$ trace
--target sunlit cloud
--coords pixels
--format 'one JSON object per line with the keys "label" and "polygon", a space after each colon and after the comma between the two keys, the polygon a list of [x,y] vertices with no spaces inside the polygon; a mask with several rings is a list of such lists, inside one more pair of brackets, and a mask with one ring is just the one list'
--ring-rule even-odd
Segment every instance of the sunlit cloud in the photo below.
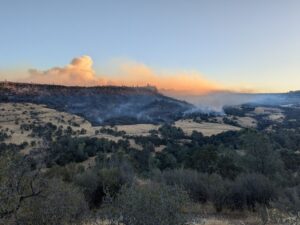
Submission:
{"label": "sunlit cloud", "polygon": [[117,76],[110,77],[108,80],[109,83],[117,85],[136,86],[140,86],[151,85],[156,86],[159,90],[168,91],[184,92],[201,94],[202,93],[206,93],[221,90],[222,86],[216,83],[204,78],[204,76],[199,73],[193,71],[189,72],[184,71],[171,73],[169,72],[163,72],[157,71],[143,64],[139,63],[127,63],[119,65],[118,69],[119,73]]}
{"label": "sunlit cloud", "polygon": [[97,78],[95,72],[92,67],[93,63],[92,59],[88,56],[83,56],[78,58],[74,58],[71,63],[64,67],[55,67],[45,71],[40,71],[36,69],[29,69],[29,76],[21,81],[37,83],[46,84],[56,84],[72,86],[75,85],[80,86],[84,86],[101,85],[101,79]]}
{"label": "sunlit cloud", "polygon": [[81,57],[75,58],[67,65],[63,67],[55,67],[48,70],[42,71],[35,69],[30,69],[28,77],[19,81],[47,84],[55,84],[73,86],[86,86],[109,85],[140,86],[144,86],[148,85],[155,86],[160,90],[168,92],[175,92],[187,94],[201,94],[223,90],[222,85],[204,78],[204,76],[198,72],[193,71],[169,72],[164,72],[155,70],[141,63],[133,62],[119,63],[115,65],[114,74],[107,74],[101,70],[98,75],[93,68],[93,62],[90,56],[83,56]]}

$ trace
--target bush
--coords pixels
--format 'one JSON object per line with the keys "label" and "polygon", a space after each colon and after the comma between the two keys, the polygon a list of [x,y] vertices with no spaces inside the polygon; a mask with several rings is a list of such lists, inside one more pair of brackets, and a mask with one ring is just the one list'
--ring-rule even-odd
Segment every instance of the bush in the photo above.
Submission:
{"label": "bush", "polygon": [[0,154],[0,224],[34,225],[39,224],[55,225],[60,224],[80,224],[86,211],[86,203],[81,192],[73,186],[67,184],[60,180],[51,180],[47,179],[37,166],[33,160],[28,157],[26,157],[14,152],[11,151]]}
{"label": "bush", "polygon": [[2,142],[8,138],[9,138],[9,136],[6,132],[1,130],[0,133],[0,141]]}
{"label": "bush", "polygon": [[224,179],[225,178],[233,180],[237,177],[238,174],[242,172],[242,168],[238,165],[239,156],[237,156],[233,153],[229,152],[230,153],[223,153],[223,155],[219,156],[216,168],[217,173],[221,175]]}
{"label": "bush", "polygon": [[31,199],[25,203],[21,210],[19,210],[17,217],[17,221],[19,225],[32,225],[41,224],[54,225],[63,224],[65,225],[70,224],[75,225],[83,223],[83,219],[87,212],[87,205],[81,192],[73,186],[65,183],[59,180],[52,180],[47,189],[43,193],[43,195],[39,197]]}
{"label": "bush", "polygon": [[158,162],[158,168],[162,170],[167,169],[174,169],[177,165],[177,160],[172,153],[168,153],[168,152],[163,151],[158,153],[157,152],[156,157],[155,157]]}
{"label": "bush", "polygon": [[246,133],[242,136],[242,139],[244,144],[243,148],[247,151],[243,159],[243,163],[246,171],[250,173],[258,173],[266,175],[273,178],[275,174],[281,174],[283,171],[283,163],[278,152],[274,150],[274,147],[268,136],[256,132],[251,131]]}
{"label": "bush", "polygon": [[177,186],[185,190],[189,195],[192,200],[199,202],[205,202],[208,200],[207,179],[207,175],[196,172],[198,171],[182,169],[179,169],[175,170],[171,170],[165,171],[155,176],[154,179],[159,180],[164,183],[168,185]]}
{"label": "bush", "polygon": [[214,174],[210,176],[209,177],[208,181],[209,195],[210,201],[212,202],[217,212],[221,212],[222,211],[224,207],[226,207],[228,199],[228,195],[231,185],[230,187],[230,182],[222,179],[223,178],[218,175]]}
{"label": "bush", "polygon": [[271,201],[276,199],[276,195],[275,188],[272,182],[268,178],[263,175],[259,174],[243,174],[238,177],[234,183],[231,190],[231,196],[229,204],[232,209],[243,209],[245,205],[250,209],[254,210],[257,203],[268,206]]}
{"label": "bush", "polygon": [[130,183],[132,181],[127,176],[123,174],[121,170],[117,168],[103,168],[99,170],[95,169],[89,170],[81,174],[78,174],[75,179],[75,183],[81,188],[84,194],[86,199],[91,207],[99,207],[102,202],[104,197],[109,196],[115,197],[119,191],[121,189],[122,185]]}
{"label": "bush", "polygon": [[163,138],[168,139],[180,139],[185,137],[185,135],[182,129],[178,127],[172,126],[167,124],[163,124],[159,129],[159,133],[160,132]]}
{"label": "bush", "polygon": [[191,161],[192,161],[193,167],[194,168],[201,172],[208,173],[212,173],[216,171],[216,167],[218,160],[218,156],[217,151],[215,147],[211,145],[207,145],[199,149],[193,153]]}
{"label": "bush", "polygon": [[188,198],[187,193],[178,188],[164,185],[152,184],[148,184],[141,186],[124,186],[121,191],[118,195],[113,205],[116,212],[115,217],[117,220],[125,225],[171,225],[169,224],[176,225],[183,224],[185,221],[185,219],[181,212],[182,208],[188,203]]}
{"label": "bush", "polygon": [[286,212],[290,212],[296,215],[300,212],[300,186],[295,186],[297,187],[289,188],[288,188],[282,191],[280,194],[278,201],[273,203],[273,206],[280,209],[281,210]]}

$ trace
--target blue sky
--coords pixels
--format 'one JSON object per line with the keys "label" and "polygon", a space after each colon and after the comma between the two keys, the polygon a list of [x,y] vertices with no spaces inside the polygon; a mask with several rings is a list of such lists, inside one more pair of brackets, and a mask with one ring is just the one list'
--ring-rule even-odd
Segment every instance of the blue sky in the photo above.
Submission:
{"label": "blue sky", "polygon": [[103,0],[53,0],[49,1],[41,0],[0,0],[0,70],[22,67],[31,67],[42,69],[66,65],[72,58],[83,55],[89,55],[93,59],[96,70],[104,68],[107,63],[114,59],[129,60],[140,62],[152,68],[171,71],[184,70],[191,70],[198,71],[208,79],[229,86],[243,86],[260,90],[281,91],[292,89],[300,89],[300,1],[292,0],[202,0]]}

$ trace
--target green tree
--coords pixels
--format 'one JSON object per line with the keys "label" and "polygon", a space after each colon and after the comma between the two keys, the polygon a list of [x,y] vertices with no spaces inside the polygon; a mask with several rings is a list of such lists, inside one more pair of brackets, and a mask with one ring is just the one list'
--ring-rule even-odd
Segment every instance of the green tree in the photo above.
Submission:
{"label": "green tree", "polygon": [[267,136],[263,134],[252,131],[248,131],[242,138],[246,152],[245,156],[243,158],[243,164],[246,168],[245,169],[249,172],[260,173],[266,175],[272,176],[277,173],[281,173],[283,170],[283,163],[278,152],[274,149],[272,144]]}
{"label": "green tree", "polygon": [[216,150],[214,146],[205,146],[201,148],[197,150],[196,150],[192,156],[192,163],[194,168],[201,172],[210,173],[211,173],[215,172],[216,168],[217,161],[218,159],[218,155]]}

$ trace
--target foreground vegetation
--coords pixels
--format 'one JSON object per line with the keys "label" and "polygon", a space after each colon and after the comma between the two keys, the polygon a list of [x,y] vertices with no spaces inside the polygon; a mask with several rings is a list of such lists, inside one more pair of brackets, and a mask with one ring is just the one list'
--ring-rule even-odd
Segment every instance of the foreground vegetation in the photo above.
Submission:
{"label": "foreground vegetation", "polygon": [[[60,127],[51,123],[31,125],[19,124],[32,137],[39,137],[43,142],[37,147],[35,143],[9,144],[5,142],[9,137],[9,132],[1,130],[0,163],[0,224],[57,224],[101,224],[152,225],[185,224],[197,219],[200,224],[205,223],[204,212],[206,208],[213,207],[209,212],[214,216],[228,214],[244,213],[256,215],[259,219],[247,224],[299,224],[300,198],[300,182],[299,175],[300,165],[299,142],[300,128],[290,121],[298,121],[299,114],[289,109],[283,122],[272,124],[272,131],[264,118],[258,118],[258,129],[244,129],[226,132],[208,137],[199,132],[195,131],[190,135],[185,134],[181,128],[166,124],[155,130],[150,131],[150,135],[129,137],[125,133],[107,129],[100,131],[123,137],[118,140],[109,140],[105,138],[93,137],[81,135],[81,129],[75,132],[71,127]],[[128,140],[132,139],[143,148],[135,149]],[[24,155],[20,151],[24,148],[32,148],[29,154]],[[93,164],[87,166],[84,162],[93,158]],[[166,146],[161,150],[157,150],[157,146]],[[237,111],[228,112],[236,115]]]}

